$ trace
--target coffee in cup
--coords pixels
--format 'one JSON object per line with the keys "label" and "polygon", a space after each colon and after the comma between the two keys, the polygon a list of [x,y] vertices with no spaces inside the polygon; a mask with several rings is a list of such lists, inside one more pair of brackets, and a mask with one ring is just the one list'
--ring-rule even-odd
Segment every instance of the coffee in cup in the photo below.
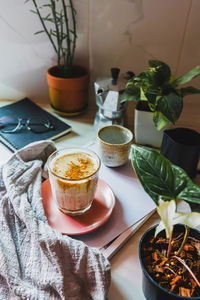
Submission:
{"label": "coffee in cup", "polygon": [[110,125],[102,128],[98,131],[97,142],[98,140],[98,148],[101,159],[104,164],[109,167],[116,167],[124,165],[128,160],[131,144],[133,139],[133,135],[131,131],[127,128],[119,125]]}
{"label": "coffee in cup", "polygon": [[74,216],[82,214],[87,211],[91,207],[94,197],[97,185],[98,178],[98,174],[100,167],[100,160],[96,153],[92,151],[86,149],[80,148],[67,148],[56,151],[48,158],[48,166],[49,176],[52,192],[53,197],[57,203],[58,207],[63,213]]}

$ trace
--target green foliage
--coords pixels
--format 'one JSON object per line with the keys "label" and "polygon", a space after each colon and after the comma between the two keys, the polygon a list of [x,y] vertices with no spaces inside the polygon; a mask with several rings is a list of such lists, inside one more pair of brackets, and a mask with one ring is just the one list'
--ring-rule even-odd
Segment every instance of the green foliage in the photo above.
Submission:
{"label": "green foliage", "polygon": [[[161,221],[156,230],[157,235],[161,230],[165,229],[168,239],[173,229],[173,224],[182,223],[188,226],[193,227],[200,225],[200,187],[196,186],[183,169],[172,164],[170,161],[157,151],[144,146],[132,145],[132,155],[131,159],[133,168],[143,187],[155,203],[157,207],[157,211],[160,216]],[[188,203],[191,209],[192,213],[186,214],[176,212],[176,203],[178,199],[182,199]]]}
{"label": "green foliage", "polygon": [[156,60],[149,60],[149,69],[130,79],[127,84],[125,91],[122,97],[122,101],[130,101],[134,100],[139,101],[144,100],[148,102],[148,105],[151,111],[156,112],[153,117],[154,123],[157,129],[160,130],[171,121],[174,125],[182,113],[183,106],[183,97],[187,95],[194,94],[200,94],[200,90],[190,86],[180,88],[179,85],[186,84],[194,78],[200,75],[200,66],[197,66],[182,76],[178,78],[173,80],[171,76],[171,71],[168,65],[163,62]]}
{"label": "green foliage", "polygon": [[[184,170],[177,166],[173,164],[165,157],[157,151],[153,149],[144,146],[140,146],[132,145],[132,157],[131,159],[134,170],[145,190],[150,196],[157,205],[160,199],[167,201],[180,199],[184,200],[189,203],[192,211],[200,211],[200,187],[194,184],[190,178]],[[193,206],[190,204],[198,204],[198,205]]]}
{"label": "green foliage", "polygon": [[76,45],[77,34],[76,33],[76,12],[74,8],[72,0],[47,0],[44,2],[37,0],[26,0],[25,3],[32,2],[36,10],[31,10],[32,13],[36,14],[39,18],[43,29],[34,34],[41,34],[45,33],[48,37],[50,41],[57,56],[57,65],[60,72],[60,76],[66,78],[70,78],[72,73],[73,64]]}

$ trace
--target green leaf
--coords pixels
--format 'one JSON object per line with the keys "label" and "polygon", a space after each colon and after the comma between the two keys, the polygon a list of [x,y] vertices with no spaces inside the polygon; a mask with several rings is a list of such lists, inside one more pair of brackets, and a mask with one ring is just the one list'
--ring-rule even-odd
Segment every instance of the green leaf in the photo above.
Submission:
{"label": "green leaf", "polygon": [[37,14],[37,11],[31,10],[29,11],[32,12],[30,13]]}
{"label": "green leaf", "polygon": [[[145,190],[150,196],[155,203],[158,204],[159,199],[166,201],[170,201],[172,199],[182,199],[190,204],[192,203],[200,205],[200,187],[194,184],[185,171],[178,167],[174,165],[166,158],[156,150],[147,147],[134,145],[132,147],[132,155],[131,162],[136,174]],[[190,209],[193,209],[192,204]]]}
{"label": "green leaf", "polygon": [[145,101],[147,101],[147,99],[145,95],[145,93],[142,87],[140,87],[140,100]]}
{"label": "green leaf", "polygon": [[163,84],[161,90],[161,95],[167,95],[171,93],[180,94],[176,92],[178,91],[173,87],[171,83],[167,82],[168,83]]}
{"label": "green leaf", "polygon": [[143,146],[139,146],[133,145],[132,148],[132,157],[131,162],[136,174],[138,177],[142,185],[145,190],[150,196],[157,205],[161,194],[161,199],[170,200],[174,198],[174,173],[172,168],[168,160],[164,156],[160,157],[160,155],[157,151]]}
{"label": "green leaf", "polygon": [[126,85],[126,88],[130,88],[135,87],[135,84],[132,77],[131,79],[129,79]]}
{"label": "green leaf", "polygon": [[142,89],[147,89],[154,84],[154,80],[153,75],[152,73],[148,71],[143,71],[145,72],[141,72],[138,76],[133,77],[133,79],[132,80],[135,85],[144,88]]}
{"label": "green leaf", "polygon": [[46,32],[43,30],[39,31],[38,31],[34,33],[35,35]]}
{"label": "green leaf", "polygon": [[155,91],[149,90],[149,91],[144,93],[146,98],[150,103],[151,104],[155,104],[156,103],[156,99],[158,94],[157,91]]}
{"label": "green leaf", "polygon": [[154,72],[155,83],[159,86],[163,85],[164,83],[169,81],[171,76],[171,71],[168,65],[161,61],[157,60],[149,60],[149,64],[150,70]]}
{"label": "green leaf", "polygon": [[121,97],[122,101],[126,101],[139,100],[140,98],[140,88],[136,87],[132,85],[129,85],[123,93]]}
{"label": "green leaf", "polygon": [[163,115],[163,113],[156,111],[155,111],[153,115],[153,120],[157,130],[158,130],[158,131],[162,129],[167,125],[169,124],[169,120]]}
{"label": "green leaf", "polygon": [[49,4],[44,4],[43,7],[51,7],[49,8],[53,7]]}
{"label": "green leaf", "polygon": [[197,66],[195,67],[187,73],[181,76],[172,82],[173,86],[177,86],[183,84],[184,84],[190,81],[196,77],[200,75],[200,66]]}
{"label": "green leaf", "polygon": [[164,95],[157,98],[157,110],[161,112],[166,118],[174,124],[175,124],[181,113],[183,108],[183,102],[181,97],[173,93],[168,94],[170,95]]}
{"label": "green leaf", "polygon": [[[196,185],[193,182],[188,176],[187,178],[185,178],[186,183],[187,183],[185,188],[179,193],[179,197],[184,200],[190,204],[190,203],[199,204],[200,202],[200,188]],[[195,211],[197,211],[196,208]],[[193,207],[195,207],[194,205]]]}
{"label": "green leaf", "polygon": [[200,94],[200,89],[195,88],[191,86],[183,88],[181,88],[177,91],[180,93],[181,97],[182,97],[193,94]]}

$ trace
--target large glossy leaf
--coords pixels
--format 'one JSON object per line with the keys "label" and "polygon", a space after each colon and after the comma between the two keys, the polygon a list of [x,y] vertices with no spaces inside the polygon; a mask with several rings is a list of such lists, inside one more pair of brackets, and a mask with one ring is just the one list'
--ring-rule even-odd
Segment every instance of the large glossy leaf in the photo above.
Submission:
{"label": "large glossy leaf", "polygon": [[161,112],[166,118],[174,124],[175,124],[181,113],[183,108],[183,103],[182,98],[174,93],[169,93],[171,94],[161,96],[157,98],[157,110]]}
{"label": "large glossy leaf", "polygon": [[134,86],[130,84],[129,85],[126,89],[121,96],[121,102],[126,101],[139,100],[140,98],[140,88]]}
{"label": "large glossy leaf", "polygon": [[153,120],[157,130],[159,131],[160,130],[164,128],[169,122],[169,121],[163,114],[163,113],[156,111],[155,111],[153,115]]}
{"label": "large glossy leaf", "polygon": [[191,86],[183,88],[182,88],[178,90],[181,96],[183,97],[187,95],[196,94],[200,94],[200,89],[195,88]]}
{"label": "large glossy leaf", "polygon": [[135,84],[141,87],[149,89],[148,88],[153,85],[154,81],[153,74],[152,74],[148,71],[143,71],[145,72],[141,72],[137,77],[136,75],[133,79],[134,84]]}
{"label": "large glossy leaf", "polygon": [[146,98],[147,98],[149,103],[154,105],[156,103],[156,99],[158,95],[158,91],[150,90],[148,90],[148,91],[144,93]]}
{"label": "large glossy leaf", "polygon": [[[182,199],[189,203],[192,203],[200,205],[200,188],[194,184],[185,171],[178,167],[172,164],[170,161],[157,151],[148,147],[133,145],[132,148],[132,155],[131,159],[134,170],[145,190],[150,196],[157,205],[160,198],[165,201],[169,201],[172,199]],[[191,205],[191,209],[193,208]]]}
{"label": "large glossy leaf", "polygon": [[169,66],[163,62],[156,60],[150,60],[149,63],[150,71],[151,69],[154,73],[155,83],[157,86],[160,86],[166,82],[170,81],[171,73]]}
{"label": "large glossy leaf", "polygon": [[179,85],[184,84],[190,81],[194,78],[200,75],[200,66],[197,66],[195,67],[187,73],[181,76],[172,82],[173,86],[175,86],[175,87]]}

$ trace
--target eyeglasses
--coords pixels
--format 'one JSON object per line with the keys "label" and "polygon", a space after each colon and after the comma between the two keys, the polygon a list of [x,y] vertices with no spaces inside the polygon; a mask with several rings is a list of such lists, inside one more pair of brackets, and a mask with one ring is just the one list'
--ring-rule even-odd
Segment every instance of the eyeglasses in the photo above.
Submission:
{"label": "eyeglasses", "polygon": [[[6,118],[8,119],[4,118],[3,117],[0,122],[0,131],[4,133],[15,133],[20,131],[24,129],[31,131],[35,133],[42,133],[46,132],[50,130],[54,130],[55,128],[55,127],[49,120],[45,120],[40,122],[36,119],[24,119],[19,117],[18,120],[18,122],[10,121],[9,123],[10,118]],[[9,120],[7,122],[3,122],[3,120],[2,119],[7,120]]]}

